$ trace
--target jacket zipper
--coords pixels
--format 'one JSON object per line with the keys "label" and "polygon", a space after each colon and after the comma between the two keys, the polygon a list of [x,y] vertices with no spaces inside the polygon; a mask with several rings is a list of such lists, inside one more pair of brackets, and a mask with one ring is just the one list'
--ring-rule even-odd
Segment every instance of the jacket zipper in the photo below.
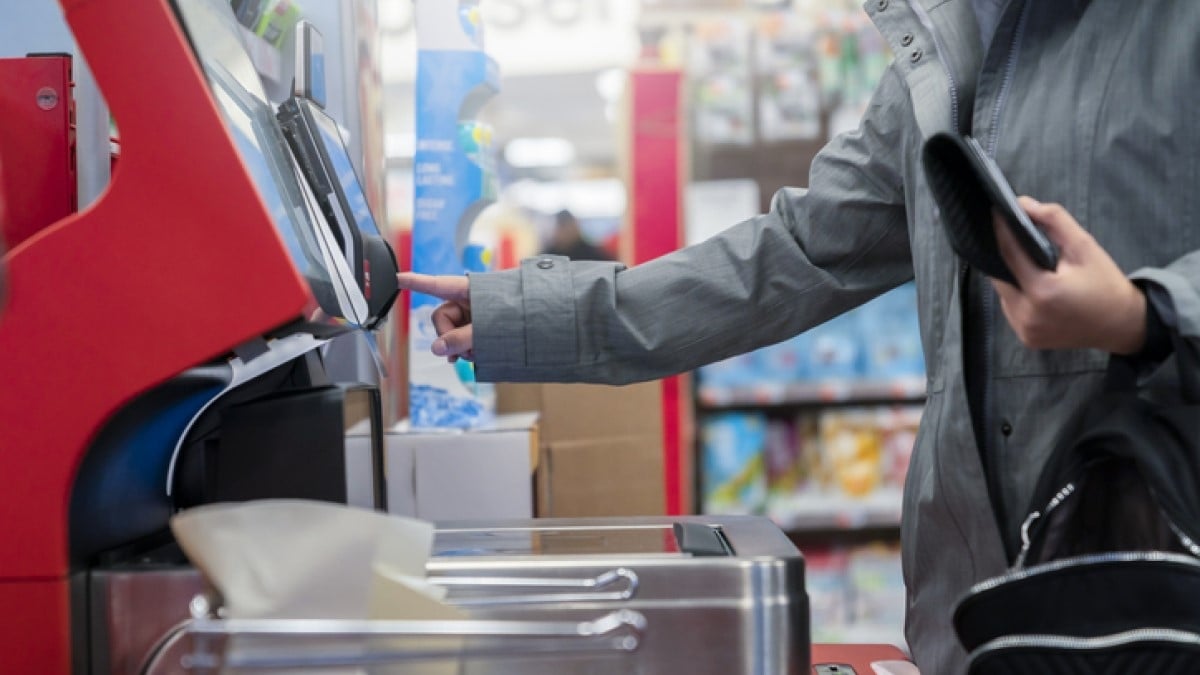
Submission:
{"label": "jacket zipper", "polygon": [[1048,516],[1053,511],[1075,492],[1075,483],[1069,483],[1054,495],[1042,512],[1035,511],[1028,515],[1021,527],[1020,531],[1022,547],[1013,565],[1013,569],[1019,569],[1023,566],[1032,544],[1029,531],[1035,521],[1044,516]]}
{"label": "jacket zipper", "polygon": [[[1035,511],[1029,514],[1023,522],[1020,530],[1022,546],[1011,568],[1014,571],[1022,569],[1032,544],[1032,538],[1030,532],[1036,521],[1046,518],[1077,491],[1073,481],[1065,486],[1053,496],[1042,511]],[[1157,507],[1160,516],[1187,551],[1195,558],[1200,558],[1200,545],[1190,536],[1181,529],[1164,509],[1153,488],[1148,486],[1148,490]]]}
{"label": "jacket zipper", "polygon": [[1158,510],[1159,514],[1187,551],[1192,555],[1200,559],[1200,547],[1194,539],[1183,531],[1176,523],[1166,511],[1162,505],[1163,503],[1159,497],[1153,485],[1147,484],[1147,490]]}
{"label": "jacket zipper", "polygon": [[1192,632],[1161,628],[1142,628],[1103,636],[1086,638],[1058,635],[1040,635],[1034,634],[1010,636],[995,639],[982,646],[972,661],[976,660],[988,652],[1016,648],[1038,648],[1061,649],[1078,651],[1106,649],[1143,641],[1153,641],[1192,645],[1200,645],[1200,635]]}
{"label": "jacket zipper", "polygon": [[[982,364],[984,372],[977,375],[982,381],[981,406],[983,456],[987,459],[984,466],[989,491],[994,495],[994,504],[998,504],[1001,512],[996,514],[997,522],[1005,529],[1009,525],[1005,511],[1007,507],[1003,498],[1000,463],[995,455],[996,449],[993,434],[994,425],[992,369],[995,321],[995,295],[985,285],[979,294],[982,304],[981,310],[984,324]],[[999,125],[1002,112],[1012,81],[1031,3],[1026,1],[1022,6],[1016,29],[1011,40],[1003,78],[993,107],[990,134],[987,153],[994,160],[999,138]],[[1009,540],[1007,534],[1001,534],[1006,549],[1011,551],[1007,544]]]}
{"label": "jacket zipper", "polygon": [[985,593],[1005,584],[1070,568],[1104,564],[1123,563],[1141,563],[1145,562],[1180,565],[1193,568],[1200,567],[1200,562],[1194,556],[1158,551],[1125,551],[1093,554],[1062,559],[1037,565],[1029,568],[1014,570],[1004,574],[978,583],[971,588],[962,602],[966,604],[976,596]]}
{"label": "jacket zipper", "polygon": [[1190,537],[1184,533],[1176,525],[1173,521],[1167,518],[1167,523],[1172,531],[1180,540],[1182,544],[1189,552],[1192,555],[1200,558],[1200,546]]}
{"label": "jacket zipper", "polygon": [[991,134],[988,147],[988,155],[995,159],[998,142],[998,132],[1000,119],[1004,103],[1008,95],[1027,21],[1031,3],[1027,1],[1023,4],[1016,29],[1012,38],[1005,66],[1005,74],[994,105],[991,123]]}

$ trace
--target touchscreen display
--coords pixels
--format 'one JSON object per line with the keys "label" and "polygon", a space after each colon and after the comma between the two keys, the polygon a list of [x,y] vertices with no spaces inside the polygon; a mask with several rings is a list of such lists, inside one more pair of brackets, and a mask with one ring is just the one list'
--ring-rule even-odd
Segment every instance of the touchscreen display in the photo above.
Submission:
{"label": "touchscreen display", "polygon": [[295,164],[253,64],[241,42],[238,26],[228,3],[220,0],[176,0],[175,6],[239,152],[297,269],[308,281],[321,308],[327,314],[359,325],[366,314],[365,302],[352,274],[339,256],[331,254],[327,227],[303,181],[299,179]]}
{"label": "touchscreen display", "polygon": [[394,253],[388,244],[371,212],[364,191],[335,121],[311,101],[294,95],[280,107],[279,117],[287,139],[304,169],[307,182],[317,194],[322,211],[331,225],[336,226],[335,233],[366,299],[369,313],[366,327],[375,328],[385,319],[399,291],[394,275],[398,268]]}
{"label": "touchscreen display", "polygon": [[307,105],[319,130],[320,139],[333,168],[336,173],[336,179],[360,231],[369,234],[379,236],[380,232],[370,210],[362,187],[343,142],[338,128],[334,120],[314,105]]}

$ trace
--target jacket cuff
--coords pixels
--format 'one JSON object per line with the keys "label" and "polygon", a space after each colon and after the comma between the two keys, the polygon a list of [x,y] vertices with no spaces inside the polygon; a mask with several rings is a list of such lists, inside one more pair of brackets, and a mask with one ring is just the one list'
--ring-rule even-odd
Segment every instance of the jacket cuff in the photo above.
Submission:
{"label": "jacket cuff", "polygon": [[1145,279],[1139,279],[1134,282],[1142,291],[1146,298],[1145,341],[1141,350],[1132,356],[1139,363],[1156,366],[1168,357],[1174,349],[1170,334],[1174,324],[1168,325],[1163,317],[1165,312],[1169,316],[1172,310],[1170,296],[1162,286]]}
{"label": "jacket cuff", "polygon": [[559,256],[541,256],[522,261],[520,268],[503,272],[472,275],[470,288],[476,373],[481,381],[525,380],[530,366],[571,365],[578,361],[577,323],[569,259]]}
{"label": "jacket cuff", "polygon": [[486,371],[524,366],[525,350],[525,335],[521,296],[521,273],[519,268],[495,273],[475,273],[470,275],[470,297],[473,334],[473,347],[477,377],[482,380]]}
{"label": "jacket cuff", "polygon": [[1146,342],[1141,352],[1132,356],[1132,361],[1137,367],[1140,376],[1145,377],[1154,372],[1174,351],[1173,333],[1183,334],[1185,327],[1181,325],[1178,308],[1181,302],[1185,307],[1195,299],[1194,289],[1183,277],[1167,269],[1157,268],[1143,268],[1130,275],[1130,280],[1145,292],[1147,309]]}
{"label": "jacket cuff", "polygon": [[1167,327],[1176,331],[1183,337],[1193,337],[1200,336],[1200,326],[1195,319],[1200,316],[1200,295],[1185,273],[1186,269],[1175,270],[1172,265],[1165,268],[1142,268],[1130,275],[1132,281],[1145,289],[1155,288],[1160,289],[1147,294],[1148,304],[1153,302],[1160,318]]}

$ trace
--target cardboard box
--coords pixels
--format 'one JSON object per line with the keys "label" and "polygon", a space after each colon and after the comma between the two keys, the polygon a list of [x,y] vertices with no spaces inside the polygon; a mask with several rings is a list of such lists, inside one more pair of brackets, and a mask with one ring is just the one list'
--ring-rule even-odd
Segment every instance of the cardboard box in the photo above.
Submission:
{"label": "cardboard box", "polygon": [[497,384],[497,412],[508,413],[535,411],[540,412],[539,433],[543,445],[564,441],[575,441],[637,436],[662,437],[662,386],[659,380],[617,387],[602,385],[572,384]]}
{"label": "cardboard box", "polygon": [[665,514],[665,505],[661,437],[645,435],[575,441],[560,441],[544,445],[537,473],[537,516],[542,517],[583,517],[661,515]]}
{"label": "cardboard box", "polygon": [[[519,415],[500,416],[488,427],[464,431],[408,430],[403,422],[384,433],[388,509],[390,513],[433,521],[490,518],[529,518],[533,516],[532,476],[538,460],[538,430],[536,412]],[[351,436],[347,438],[348,450],[354,442],[357,454],[368,452],[369,442],[365,436]]]}
{"label": "cardboard box", "polygon": [[659,381],[617,386],[575,384],[497,384],[497,407],[500,412],[535,411],[539,412],[540,463],[537,469],[537,499],[536,512],[539,517],[567,517],[659,515],[665,512],[662,446],[662,387]]}

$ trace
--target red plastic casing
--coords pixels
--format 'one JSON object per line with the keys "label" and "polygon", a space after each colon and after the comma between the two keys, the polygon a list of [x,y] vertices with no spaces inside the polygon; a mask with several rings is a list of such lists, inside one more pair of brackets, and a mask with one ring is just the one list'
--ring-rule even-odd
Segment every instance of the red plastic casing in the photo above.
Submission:
{"label": "red plastic casing", "polygon": [[[107,191],[90,208],[47,227],[14,248],[7,254],[8,302],[0,317],[0,665],[4,673],[69,674],[71,666],[70,608],[68,594],[68,507],[74,478],[85,449],[106,420],[139,393],[238,344],[297,318],[311,298],[305,282],[297,273],[238,154],[187,41],[166,0],[60,0],[67,20],[121,130],[122,163]],[[20,169],[6,164],[5,175]]]}
{"label": "red plastic casing", "polygon": [[0,121],[0,158],[6,158],[9,169],[0,181],[0,200],[4,203],[5,219],[0,224],[0,236],[11,249],[43,228],[76,211],[74,116],[70,55],[43,56],[0,59]]}

